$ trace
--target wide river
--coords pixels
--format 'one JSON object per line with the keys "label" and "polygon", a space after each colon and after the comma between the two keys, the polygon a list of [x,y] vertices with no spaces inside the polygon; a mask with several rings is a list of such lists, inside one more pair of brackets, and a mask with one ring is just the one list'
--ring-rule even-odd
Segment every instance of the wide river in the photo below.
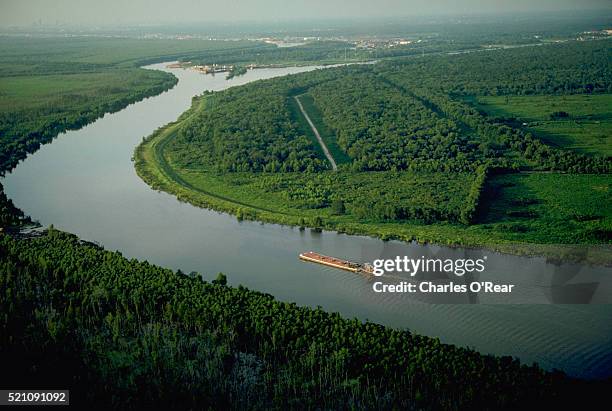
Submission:
{"label": "wide river", "polygon": [[[227,81],[224,75],[203,75],[190,70],[170,69],[161,64],[149,67],[173,72],[180,81],[172,90],[132,105],[119,112],[111,114],[77,131],[67,132],[29,157],[2,181],[8,196],[25,212],[46,226],[51,224],[128,256],[186,272],[197,271],[210,280],[219,272],[227,273],[231,285],[239,284],[274,295],[278,299],[339,312],[348,317],[357,317],[439,338],[444,342],[472,347],[483,353],[515,356],[527,363],[537,362],[547,369],[557,368],[576,376],[598,378],[612,376],[612,274],[609,269],[568,264],[555,265],[542,258],[526,258],[479,251],[382,241],[365,237],[341,235],[329,232],[317,233],[277,225],[238,221],[232,216],[198,208],[180,202],[169,194],[152,190],[136,174],[131,159],[134,148],[157,128],[174,120],[190,106],[191,97],[206,90],[220,90],[256,80],[311,70],[315,67],[250,70],[246,75]],[[399,255],[465,258],[487,256],[486,272],[468,279],[516,284],[513,294],[380,294],[373,291],[373,280],[364,276],[298,261],[298,253],[310,250],[359,261]],[[403,276],[387,276],[382,281],[396,284]],[[468,280],[465,276],[452,280],[464,284]],[[561,304],[568,302],[582,302],[591,304]],[[435,281],[450,281],[442,276]]]}

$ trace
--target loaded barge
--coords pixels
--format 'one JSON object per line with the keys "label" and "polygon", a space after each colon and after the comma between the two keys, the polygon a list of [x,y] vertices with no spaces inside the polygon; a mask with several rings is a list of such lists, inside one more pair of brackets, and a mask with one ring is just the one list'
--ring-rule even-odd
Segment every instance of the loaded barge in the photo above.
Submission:
{"label": "loaded barge", "polygon": [[373,274],[373,268],[371,264],[365,263],[363,264],[349,261],[327,256],[310,251],[309,252],[301,253],[299,256],[300,259],[305,261],[312,262],[328,266],[340,269],[357,273]]}

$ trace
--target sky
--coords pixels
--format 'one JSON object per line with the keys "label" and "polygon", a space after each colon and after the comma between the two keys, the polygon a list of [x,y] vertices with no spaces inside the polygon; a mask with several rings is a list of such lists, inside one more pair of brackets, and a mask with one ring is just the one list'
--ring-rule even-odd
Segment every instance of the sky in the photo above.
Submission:
{"label": "sky", "polygon": [[218,0],[214,1],[206,0],[0,0],[0,26],[23,26],[40,22],[47,25],[58,23],[72,25],[108,25],[186,23],[195,22],[281,21],[315,19],[337,19],[377,17],[396,17],[445,14],[475,14],[577,10],[611,9],[611,0]]}

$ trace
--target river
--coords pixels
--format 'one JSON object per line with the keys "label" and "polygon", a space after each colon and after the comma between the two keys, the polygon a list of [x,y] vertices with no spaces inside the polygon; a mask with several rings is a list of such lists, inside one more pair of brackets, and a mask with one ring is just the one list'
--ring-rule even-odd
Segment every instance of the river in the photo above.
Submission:
{"label": "river", "polygon": [[[134,104],[78,130],[66,132],[18,165],[2,182],[8,195],[18,207],[45,226],[50,224],[128,256],[186,272],[198,271],[209,281],[219,272],[227,273],[230,285],[239,284],[274,295],[278,299],[339,312],[348,317],[356,317],[440,338],[442,342],[472,347],[483,353],[516,356],[526,363],[537,362],[547,369],[559,368],[571,375],[589,378],[612,376],[612,274],[609,269],[571,264],[555,265],[542,258],[527,258],[482,251],[418,245],[324,232],[300,231],[296,228],[253,222],[239,222],[235,217],[182,203],[169,194],[152,190],[136,174],[131,159],[134,148],[157,128],[174,120],[190,106],[192,96],[207,90],[219,90],[256,80],[311,70],[315,67],[259,69],[228,81],[224,75],[211,76],[181,69],[167,69],[163,63],[149,67],[174,73],[179,79],[178,85],[169,91]],[[298,261],[298,253],[310,250],[359,261],[398,255],[467,258],[487,257],[487,270],[474,279],[517,284],[512,296],[483,294],[432,295],[384,294],[372,292],[372,278]],[[394,283],[403,278],[384,277],[383,282]],[[569,301],[578,301],[592,304],[557,304]]]}

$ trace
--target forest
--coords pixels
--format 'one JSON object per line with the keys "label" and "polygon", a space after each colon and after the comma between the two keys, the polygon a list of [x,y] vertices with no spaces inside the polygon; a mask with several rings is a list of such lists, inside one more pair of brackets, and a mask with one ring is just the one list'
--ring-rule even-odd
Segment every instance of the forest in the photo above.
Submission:
{"label": "forest", "polygon": [[487,158],[479,152],[478,143],[463,133],[454,121],[439,115],[431,110],[418,99],[389,84],[367,68],[361,72],[346,74],[334,80],[312,87],[307,93],[313,97],[315,105],[321,110],[324,123],[336,131],[336,141],[341,148],[352,160],[351,168],[356,171],[413,170],[452,171],[471,171]]}
{"label": "forest", "polygon": [[[400,91],[372,72],[370,66],[354,66],[321,70],[301,75],[258,82],[208,95],[206,107],[181,125],[176,137],[167,145],[176,161],[187,168],[211,167],[221,172],[264,172],[321,171],[328,168],[317,145],[310,140],[298,122],[290,107],[291,98],[306,91],[321,112],[324,124],[334,131],[334,141],[350,160],[347,168],[356,171],[421,170],[472,171],[490,157],[501,157],[495,153],[483,153],[478,144],[462,133],[455,121],[437,114],[416,98]],[[505,163],[499,158],[500,165]]]}
{"label": "forest", "polygon": [[[229,89],[227,93],[218,93],[207,97],[205,108],[190,118],[187,125],[180,128],[175,139],[170,144],[176,150],[181,150],[180,158],[182,162],[190,167],[215,166],[217,170],[230,172],[239,171],[269,172],[316,171],[325,168],[325,163],[317,154],[308,139],[298,133],[285,108],[286,98],[274,83],[269,83],[269,87],[261,88],[254,92],[258,84],[256,85]],[[203,135],[211,137],[206,139],[198,138]]]}
{"label": "forest", "polygon": [[522,95],[545,94],[606,93],[612,92],[610,80],[612,76],[612,69],[609,58],[611,40],[604,40],[585,42],[570,41],[561,43],[517,48],[507,50],[483,49],[479,52],[432,56],[425,59],[395,59],[382,66],[382,71],[398,71],[411,74],[403,77],[404,83],[425,88],[431,88],[432,92],[442,92],[450,96],[473,95]]}
{"label": "forest", "polygon": [[482,355],[470,349],[443,344],[439,340],[352,319],[275,300],[272,296],[225,284],[225,276],[209,277],[205,274],[175,272],[140,261],[126,259],[118,252],[109,252],[52,228],[36,239],[16,240],[0,233],[0,312],[0,361],[13,373],[2,373],[2,386],[15,388],[37,384],[71,389],[71,403],[80,407],[133,409],[202,408],[225,409],[348,408],[371,409],[513,409],[523,405],[565,408],[587,397],[594,401],[604,394],[605,383],[576,381],[556,372],[546,372],[536,366],[523,365],[513,358]]}
{"label": "forest", "polygon": [[[442,244],[486,245],[499,250],[511,243],[610,244],[612,228],[610,204],[610,158],[553,146],[521,126],[485,112],[470,103],[469,96],[609,94],[610,42],[603,41],[384,61],[376,65],[340,67],[256,83],[198,97],[191,111],[147,139],[134,154],[138,173],[155,188],[173,192],[180,200],[233,213],[237,217],[360,234]],[[584,399],[604,402],[610,383],[581,381],[510,358],[485,355],[431,338],[277,300],[270,295],[227,285],[223,274],[177,272],[132,259],[51,228],[34,239],[16,234],[10,227],[30,221],[0,191],[0,362],[15,373],[0,373],[2,387],[22,388],[34,384],[51,388],[71,388],[73,403],[95,409],[252,408],[493,409],[584,407]],[[2,112],[0,151],[2,173],[66,129],[83,126],[101,115],[173,86],[175,78],[136,67],[165,59],[208,58],[244,61],[265,50],[263,62],[275,59],[271,46],[253,42],[141,41],[121,39],[2,40],[0,100]],[[318,112],[312,116],[345,157],[338,172],[332,172],[290,103],[299,94]],[[281,55],[282,59],[338,58],[338,45],[320,44]],[[494,70],[500,60],[515,68],[530,67],[529,73],[508,69],[501,76]],[[565,74],[557,79],[551,75],[559,66]]]}
{"label": "forest", "polygon": [[[188,119],[175,123],[172,133],[161,131],[150,138],[151,145],[164,140],[162,151],[157,144],[157,166],[143,158],[150,146],[136,151],[136,168],[147,182],[197,205],[215,208],[247,218],[393,238],[499,247],[506,242],[582,244],[611,243],[612,235],[609,209],[597,214],[597,218],[573,218],[591,214],[588,204],[595,201],[609,202],[611,159],[605,151],[586,152],[550,143],[520,121],[489,114],[474,102],[490,98],[578,98],[573,96],[593,96],[588,110],[596,115],[592,122],[604,120],[610,85],[610,40],[579,42],[410,59],[385,60],[377,64],[343,66],[263,81],[204,95],[205,105],[192,108]],[[516,175],[509,180],[520,182],[519,174],[549,173],[559,196],[551,198],[539,184],[517,195],[546,206],[527,212],[518,204],[491,201],[498,191],[490,188],[500,175]],[[331,172],[319,145],[294,103],[295,95],[305,102],[316,124],[340,164],[338,173]],[[580,174],[579,202],[562,202],[571,193],[564,184],[568,174]],[[559,109],[550,106],[545,118],[572,126],[565,117],[558,118]],[[181,181],[156,176],[155,167],[163,167]],[[380,182],[386,179],[397,182],[393,188]],[[439,184],[442,179],[463,188]],[[507,212],[502,215],[495,210],[502,204]],[[578,114],[575,103],[572,112]]]}
{"label": "forest", "polygon": [[0,170],[10,170],[30,153],[37,151],[41,144],[48,143],[60,133],[67,130],[80,128],[109,112],[113,112],[145,97],[155,95],[172,87],[177,83],[173,76],[157,71],[138,69],[112,69],[84,74],[21,76],[4,78],[0,87],[0,133],[3,137],[0,141]]}
{"label": "forest", "polygon": [[[589,156],[570,150],[558,150],[534,136],[530,131],[519,127],[512,127],[496,118],[489,118],[474,107],[464,101],[460,97],[474,95],[499,95],[576,94],[604,93],[610,91],[611,67],[610,60],[611,40],[589,42],[577,42],[551,46],[486,52],[440,57],[431,57],[431,68],[418,61],[396,60],[380,67],[381,75],[430,104],[432,108],[477,133],[479,139],[493,149],[499,148],[517,151],[529,161],[528,169],[583,173],[611,173],[612,163],[609,156]],[[519,65],[530,69],[518,70]]]}
{"label": "forest", "polygon": [[[307,93],[321,112],[324,124],[335,132],[335,142],[351,160],[350,168],[357,171],[412,170],[468,171],[486,163],[505,168],[594,173],[610,173],[610,159],[603,156],[586,156],[570,151],[561,151],[543,143],[529,132],[492,121],[456,96],[461,95],[487,94],[603,93],[609,90],[612,76],[609,61],[610,42],[598,41],[591,44],[571,44],[465,54],[424,59],[392,60],[376,65],[358,65],[308,73],[283,79],[263,81],[215,94],[209,98],[208,108],[200,113],[198,118],[182,126],[177,138],[171,144],[190,167],[216,164],[218,170],[268,172],[319,171],[325,168],[316,155],[317,147],[301,137],[287,102],[293,95]],[[509,72],[496,70],[500,64]],[[516,75],[518,65],[525,68]]]}

